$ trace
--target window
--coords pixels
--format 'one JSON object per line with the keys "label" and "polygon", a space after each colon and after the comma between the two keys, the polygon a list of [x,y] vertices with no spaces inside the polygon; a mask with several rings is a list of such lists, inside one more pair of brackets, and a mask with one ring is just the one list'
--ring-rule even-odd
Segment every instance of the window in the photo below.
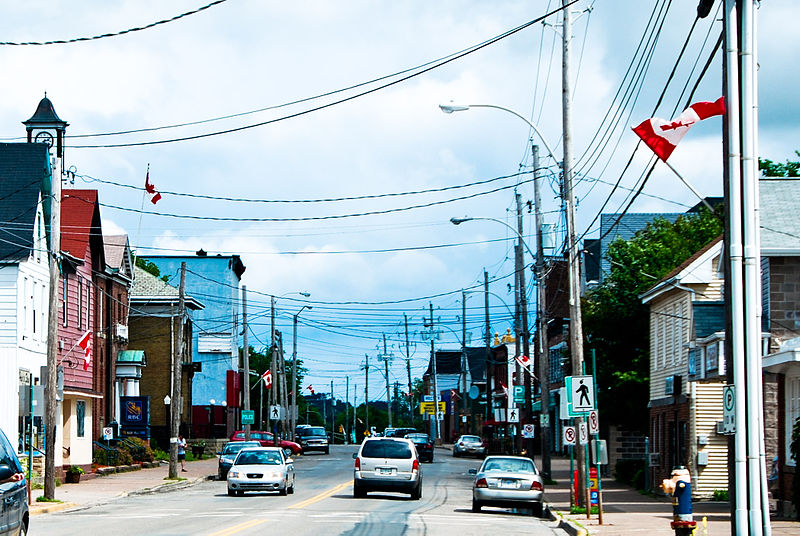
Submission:
{"label": "window", "polygon": [[68,327],[68,280],[69,278],[67,274],[64,274],[62,278],[62,322],[64,327]]}
{"label": "window", "polygon": [[78,286],[77,288],[78,298],[77,316],[78,324],[77,328],[82,329],[83,327],[83,321],[82,323],[83,315],[83,280],[78,277]]}
{"label": "window", "polygon": [[41,263],[42,257],[42,250],[44,246],[42,239],[43,235],[42,222],[42,217],[40,212],[37,216],[37,222],[36,229],[38,234],[35,243],[35,258],[37,263]]}
{"label": "window", "polygon": [[104,302],[103,289],[100,285],[97,289],[96,300],[98,312],[97,320],[98,324],[97,328],[99,332],[102,332],[104,324],[103,311]]}
{"label": "window", "polygon": [[392,440],[375,440],[368,441],[362,446],[361,456],[367,458],[409,459],[412,459],[412,453],[409,445],[403,442]]}
{"label": "window", "polygon": [[86,403],[82,400],[78,400],[76,403],[76,409],[77,431],[77,437],[85,437],[85,419]]}

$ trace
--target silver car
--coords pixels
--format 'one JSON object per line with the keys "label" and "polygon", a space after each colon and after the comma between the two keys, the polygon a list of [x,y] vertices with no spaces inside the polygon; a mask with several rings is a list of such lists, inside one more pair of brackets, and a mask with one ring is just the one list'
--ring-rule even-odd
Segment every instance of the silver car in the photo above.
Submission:
{"label": "silver car", "polygon": [[257,441],[245,442],[247,441],[237,442],[239,441],[226,443],[222,451],[218,452],[219,457],[218,464],[218,480],[225,480],[230,469],[234,461],[240,450],[246,448],[261,447],[260,443]]}
{"label": "silver car", "polygon": [[353,455],[355,459],[354,472],[354,498],[366,497],[367,492],[374,491],[384,491],[408,493],[413,500],[419,500],[422,496],[422,474],[417,452],[415,446],[410,440],[403,438],[366,438],[361,445],[358,453]]}
{"label": "silver car", "polygon": [[294,493],[295,487],[295,473],[292,459],[286,457],[282,449],[274,447],[243,448],[236,457],[227,475],[227,491],[229,496],[242,496],[245,491],[277,491],[282,495]]}
{"label": "silver car", "polygon": [[478,436],[470,435],[461,435],[454,444],[453,451],[453,456],[456,457],[466,455],[483,456],[487,453],[482,439]]}
{"label": "silver car", "polygon": [[488,456],[478,470],[471,469],[469,474],[476,474],[473,489],[472,512],[480,512],[482,506],[491,506],[529,509],[532,515],[541,517],[543,510],[544,485],[538,470],[532,460],[526,457],[510,456]]}

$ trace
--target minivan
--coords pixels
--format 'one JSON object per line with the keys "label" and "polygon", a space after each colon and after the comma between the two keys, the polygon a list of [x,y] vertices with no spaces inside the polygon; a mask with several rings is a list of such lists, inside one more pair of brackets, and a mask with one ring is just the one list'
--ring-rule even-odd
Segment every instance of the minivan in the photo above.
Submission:
{"label": "minivan", "polygon": [[412,441],[404,438],[384,438],[366,438],[362,443],[357,454],[352,455],[355,459],[354,470],[354,497],[361,498],[371,491],[385,491],[406,493],[410,494],[412,500],[419,500],[422,496],[422,473],[416,449]]}
{"label": "minivan", "polygon": [[0,535],[7,535],[28,534],[29,512],[27,497],[27,488],[25,479],[13,482],[8,481],[16,474],[24,472],[14,449],[4,433],[0,429],[0,496],[2,500],[2,513],[0,517]]}

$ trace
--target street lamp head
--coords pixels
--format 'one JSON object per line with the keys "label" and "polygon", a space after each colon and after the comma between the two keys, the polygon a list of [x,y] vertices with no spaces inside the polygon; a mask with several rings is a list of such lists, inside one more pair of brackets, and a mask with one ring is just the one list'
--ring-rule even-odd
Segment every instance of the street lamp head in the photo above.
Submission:
{"label": "street lamp head", "polygon": [[471,221],[474,218],[467,217],[465,216],[464,218],[460,218],[452,217],[450,220],[451,224],[458,225],[465,222]]}
{"label": "street lamp head", "polygon": [[451,101],[447,104],[440,104],[439,106],[442,111],[449,114],[458,111],[465,111],[470,109],[469,105],[455,103]]}
{"label": "street lamp head", "polygon": [[307,292],[299,292],[300,295],[304,297],[309,298],[311,295],[311,293]]}

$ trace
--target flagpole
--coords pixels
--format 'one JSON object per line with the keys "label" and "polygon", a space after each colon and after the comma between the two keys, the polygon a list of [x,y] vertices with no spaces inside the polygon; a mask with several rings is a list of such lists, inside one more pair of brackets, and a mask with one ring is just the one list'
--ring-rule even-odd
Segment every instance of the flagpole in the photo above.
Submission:
{"label": "flagpole", "polygon": [[[147,194],[146,190],[144,190],[142,196],[141,206],[139,216],[139,220],[137,229],[136,242],[137,247],[139,245],[139,241],[141,229],[142,220],[144,211],[145,198]],[[147,167],[146,177],[149,177],[149,164],[148,162]]]}
{"label": "flagpole", "polygon": [[666,160],[662,160],[669,168],[698,198],[713,214],[714,208],[710,204],[683,176],[670,164]]}

